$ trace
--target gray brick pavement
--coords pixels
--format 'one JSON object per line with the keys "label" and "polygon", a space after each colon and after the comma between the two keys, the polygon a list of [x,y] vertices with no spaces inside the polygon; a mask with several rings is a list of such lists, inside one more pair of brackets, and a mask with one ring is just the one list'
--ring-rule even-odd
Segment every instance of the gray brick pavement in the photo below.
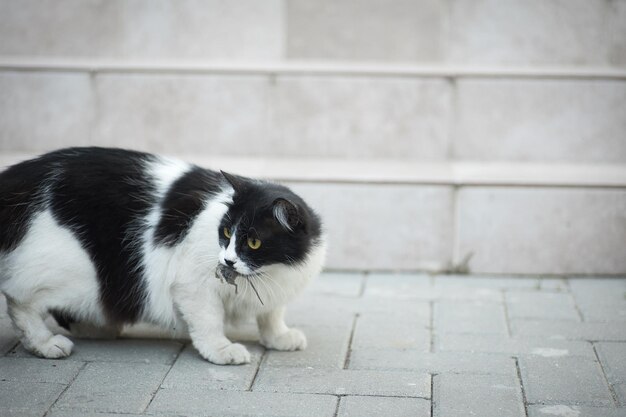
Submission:
{"label": "gray brick pavement", "polygon": [[256,391],[351,395],[386,396],[430,398],[430,375],[425,373],[401,371],[385,371],[296,368],[265,368],[260,370],[252,389]]}
{"label": "gray brick pavement", "polygon": [[52,406],[62,392],[65,390],[66,386],[62,384],[18,381],[0,381],[0,415],[4,417],[40,417]]}
{"label": "gray brick pavement", "polygon": [[541,337],[552,339],[584,340],[601,341],[617,341],[626,342],[626,326],[621,324],[602,322],[575,322],[559,320],[511,319],[510,324],[513,336],[521,338],[532,337]]}
{"label": "gray brick pavement", "polygon": [[302,367],[325,368],[342,368],[346,360],[352,329],[352,324],[348,325],[340,326],[317,326],[311,327],[301,326],[300,329],[304,331],[307,337],[308,345],[307,350],[293,352],[267,351],[264,365],[268,367]]}
{"label": "gray brick pavement", "polygon": [[528,402],[532,404],[565,404],[599,406],[609,406],[614,405],[610,392],[600,366],[596,361],[588,358],[572,357],[549,358],[541,357],[525,357],[519,359],[519,364]]}
{"label": "gray brick pavement", "polygon": [[356,396],[345,396],[340,398],[340,402],[337,417],[378,417],[382,416],[389,417],[406,417],[411,416],[422,417],[426,417],[430,415],[430,408],[431,404],[429,400],[418,398],[402,398],[380,397]]}
{"label": "gray brick pavement", "polygon": [[567,320],[580,321],[580,316],[577,310],[572,295],[567,293],[537,292],[530,292],[514,291],[505,293],[505,299],[508,310],[508,316],[511,318],[530,318],[552,320]]}
{"label": "gray brick pavement", "polygon": [[531,417],[626,417],[626,409],[618,409],[602,407],[593,407],[579,406],[559,404],[560,405],[532,405],[528,407],[528,416]]}
{"label": "gray brick pavement", "polygon": [[73,409],[119,413],[142,413],[149,404],[152,397],[170,368],[168,365],[135,363],[131,366],[127,363],[94,362],[88,364],[64,393],[55,405],[56,409]]}
{"label": "gray brick pavement", "polygon": [[249,345],[253,363],[241,366],[219,366],[206,363],[187,341],[131,339],[107,340],[75,340],[75,353],[65,360],[45,360],[32,357],[17,342],[0,296],[0,416],[42,417],[183,416],[366,416],[371,415],[408,416],[433,416],[607,417],[626,416],[626,330],[624,316],[626,309],[626,279],[442,276],[419,274],[354,274],[335,273],[322,275],[288,310],[287,323],[299,326],[308,336],[309,348],[302,352],[278,352],[265,349],[258,344],[258,333],[251,323],[229,334]]}
{"label": "gray brick pavement", "polygon": [[192,346],[188,345],[178,358],[161,385],[162,388],[202,387],[211,390],[235,390],[242,391],[248,389],[253,381],[265,350],[257,344],[246,344],[251,354],[251,363],[239,366],[223,366],[207,363]]}
{"label": "gray brick pavement", "polygon": [[503,304],[477,301],[478,302],[456,301],[444,301],[435,303],[434,314],[434,329],[436,333],[458,333],[481,334],[494,334],[507,335],[507,325],[505,319],[505,310]]}
{"label": "gray brick pavement", "polygon": [[538,337],[516,338],[498,335],[451,334],[437,334],[435,338],[434,351],[449,352],[469,352],[499,354],[511,356],[534,355],[546,357],[579,356],[595,359],[595,354],[591,343],[586,341],[573,341]]}
{"label": "gray brick pavement", "polygon": [[595,345],[599,358],[603,366],[603,370],[618,402],[622,406],[626,406],[626,343],[602,342],[595,343]]}
{"label": "gray brick pavement", "polygon": [[184,389],[160,389],[147,410],[149,414],[183,415],[188,417],[213,415],[218,416],[260,416],[283,417],[333,417],[336,410],[338,398],[331,395],[321,395],[240,391],[210,391],[200,387],[191,387]]}
{"label": "gray brick pavement", "polygon": [[492,375],[456,374],[438,375],[434,377],[434,417],[463,417],[470,416],[493,417],[525,417],[525,413],[520,386],[515,374],[511,372],[505,375]]}

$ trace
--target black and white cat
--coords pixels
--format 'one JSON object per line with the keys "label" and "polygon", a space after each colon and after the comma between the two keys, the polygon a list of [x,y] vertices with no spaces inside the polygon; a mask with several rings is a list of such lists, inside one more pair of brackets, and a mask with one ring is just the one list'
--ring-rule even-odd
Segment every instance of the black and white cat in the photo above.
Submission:
{"label": "black and white cat", "polygon": [[182,162],[135,151],[100,148],[70,148],[53,152],[13,166],[0,174],[0,290],[6,295],[9,313],[25,347],[34,354],[48,358],[66,357],[71,353],[73,343],[61,334],[54,335],[43,322],[50,313],[66,328],[90,326],[109,332],[118,332],[123,325],[143,321],[169,328],[178,325],[186,325],[193,344],[204,358],[218,364],[237,364],[249,362],[251,356],[243,345],[231,342],[224,335],[224,322],[256,316],[262,344],[269,348],[284,350],[305,349],[307,341],[301,330],[287,328],[283,319],[284,307],[322,268],[325,255],[325,242],[319,217],[302,199],[284,186],[213,171]]}

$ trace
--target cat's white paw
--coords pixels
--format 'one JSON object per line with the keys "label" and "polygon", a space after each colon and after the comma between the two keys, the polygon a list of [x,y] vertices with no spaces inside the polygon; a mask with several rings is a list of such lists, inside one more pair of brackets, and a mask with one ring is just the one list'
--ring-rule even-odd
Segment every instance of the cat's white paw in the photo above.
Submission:
{"label": "cat's white paw", "polygon": [[34,347],[34,352],[40,356],[51,359],[62,358],[69,356],[71,354],[73,346],[73,342],[66,337],[62,335],[53,336],[45,342],[39,345]]}
{"label": "cat's white paw", "polygon": [[236,343],[232,343],[222,348],[206,352],[200,351],[200,352],[204,358],[213,363],[221,365],[232,364],[240,364],[249,363],[251,359],[250,354],[244,345]]}
{"label": "cat's white paw", "polygon": [[277,336],[267,337],[263,338],[261,342],[265,347],[276,350],[285,351],[304,350],[307,346],[307,339],[303,332],[297,329],[289,329],[288,331]]}

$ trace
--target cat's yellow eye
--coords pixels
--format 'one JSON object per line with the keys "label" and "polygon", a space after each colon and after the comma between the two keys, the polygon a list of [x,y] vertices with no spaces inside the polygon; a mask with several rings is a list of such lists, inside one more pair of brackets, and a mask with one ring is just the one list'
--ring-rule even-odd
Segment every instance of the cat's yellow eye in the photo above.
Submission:
{"label": "cat's yellow eye", "polygon": [[247,242],[249,247],[254,250],[258,249],[261,245],[261,241],[258,239],[252,238],[248,238]]}
{"label": "cat's yellow eye", "polygon": [[230,229],[226,227],[223,228],[223,233],[226,238],[231,238],[232,235]]}

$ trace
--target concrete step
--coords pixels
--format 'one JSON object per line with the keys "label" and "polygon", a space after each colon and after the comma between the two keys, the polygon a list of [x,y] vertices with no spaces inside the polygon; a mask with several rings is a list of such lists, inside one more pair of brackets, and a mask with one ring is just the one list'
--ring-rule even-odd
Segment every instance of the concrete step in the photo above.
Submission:
{"label": "concrete step", "polygon": [[456,160],[539,162],[598,164],[626,162],[626,71],[614,70],[536,69],[532,70],[363,65],[299,64],[215,64],[65,60],[64,61],[0,60],[0,149],[15,151],[42,151],[72,144],[97,144],[107,146],[125,146],[167,153],[188,153],[275,157],[306,157],[358,159],[381,158],[438,162]]}
{"label": "concrete step", "polygon": [[197,2],[192,0],[96,0],[92,1],[66,0],[61,4],[43,3],[36,0],[1,0],[0,5],[0,55],[23,56],[112,58],[233,59],[308,59],[429,63],[459,63],[465,65],[511,65],[524,67],[537,65],[626,66],[626,5],[621,1],[596,0],[503,2],[491,0],[420,1],[400,0],[320,0],[313,2],[306,0],[242,0]]}
{"label": "concrete step", "polygon": [[[338,160],[235,158],[178,155],[182,158],[205,166],[284,182],[309,201],[322,214],[329,237],[328,267],[334,269],[357,270],[391,270],[468,271],[493,274],[547,274],[570,275],[626,274],[626,165],[591,165],[447,163],[429,164],[391,160],[343,161]],[[33,155],[4,153],[0,158],[0,165],[4,166]]]}

